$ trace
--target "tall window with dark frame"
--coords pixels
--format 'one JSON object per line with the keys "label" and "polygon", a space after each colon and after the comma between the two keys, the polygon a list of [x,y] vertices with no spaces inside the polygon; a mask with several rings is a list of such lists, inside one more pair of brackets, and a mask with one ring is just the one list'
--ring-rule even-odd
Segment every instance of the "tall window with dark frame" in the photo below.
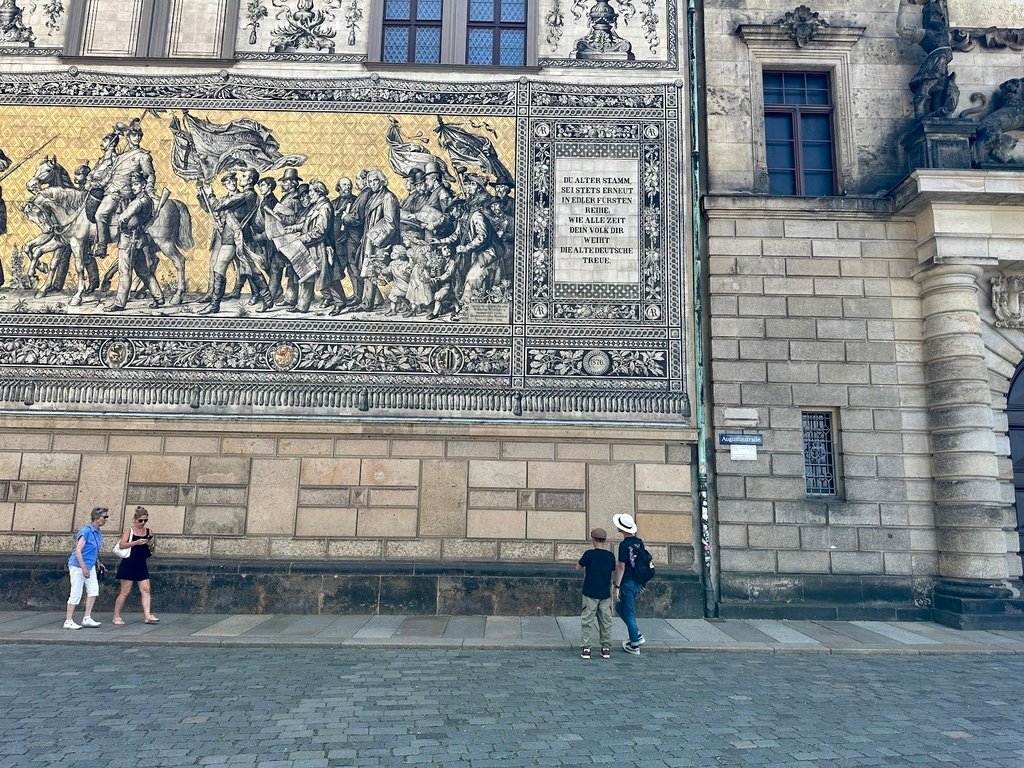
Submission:
{"label": "tall window with dark frame", "polygon": [[835,185],[832,96],[828,72],[768,72],[763,74],[765,121],[766,155],[769,183],[769,194],[795,196],[827,196],[836,194]]}
{"label": "tall window with dark frame", "polygon": [[527,22],[527,0],[469,0],[466,58],[466,64],[521,67],[525,65]]}
{"label": "tall window with dark frame", "polygon": [[831,412],[802,411],[803,446],[806,492],[807,496],[836,496],[838,492],[833,417]]}

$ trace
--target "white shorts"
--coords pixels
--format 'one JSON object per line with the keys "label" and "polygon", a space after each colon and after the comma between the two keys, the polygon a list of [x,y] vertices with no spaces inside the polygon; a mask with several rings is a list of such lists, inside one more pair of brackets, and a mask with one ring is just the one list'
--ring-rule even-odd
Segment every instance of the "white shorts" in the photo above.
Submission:
{"label": "white shorts", "polygon": [[84,585],[88,597],[96,597],[99,593],[97,574],[96,566],[93,566],[87,580],[84,576],[81,568],[77,566],[69,566],[69,571],[71,583],[71,589],[68,601],[68,605],[77,605],[80,603]]}

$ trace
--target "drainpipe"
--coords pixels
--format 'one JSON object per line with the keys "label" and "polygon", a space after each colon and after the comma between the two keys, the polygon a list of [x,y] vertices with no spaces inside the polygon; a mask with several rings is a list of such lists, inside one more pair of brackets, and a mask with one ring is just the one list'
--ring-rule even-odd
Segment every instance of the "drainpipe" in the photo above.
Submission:
{"label": "drainpipe", "polygon": [[701,527],[701,574],[705,617],[717,617],[718,613],[713,555],[709,499],[708,443],[709,436],[706,415],[706,385],[704,361],[704,308],[702,256],[702,234],[700,200],[701,181],[700,124],[697,47],[697,0],[687,0],[687,68],[690,101],[689,120],[689,136],[691,149],[690,166],[690,199],[692,230],[691,250],[692,255],[694,338],[695,423],[697,430],[696,450],[698,505]]}

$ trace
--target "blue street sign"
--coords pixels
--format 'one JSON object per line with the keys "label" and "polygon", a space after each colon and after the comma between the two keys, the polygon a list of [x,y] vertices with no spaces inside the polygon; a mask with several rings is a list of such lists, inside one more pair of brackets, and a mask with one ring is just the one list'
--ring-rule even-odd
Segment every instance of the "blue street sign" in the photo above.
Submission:
{"label": "blue street sign", "polygon": [[719,440],[721,445],[750,445],[759,446],[763,445],[763,434],[721,433],[720,433]]}

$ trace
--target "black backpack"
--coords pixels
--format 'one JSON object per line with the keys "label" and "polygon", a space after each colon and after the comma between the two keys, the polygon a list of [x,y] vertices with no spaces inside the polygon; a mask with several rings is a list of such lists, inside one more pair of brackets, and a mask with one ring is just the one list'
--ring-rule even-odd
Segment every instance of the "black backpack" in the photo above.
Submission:
{"label": "black backpack", "polygon": [[632,578],[639,586],[644,586],[654,577],[656,572],[653,563],[653,558],[642,542],[638,540],[637,544],[631,547],[629,553],[630,564],[632,569]]}

